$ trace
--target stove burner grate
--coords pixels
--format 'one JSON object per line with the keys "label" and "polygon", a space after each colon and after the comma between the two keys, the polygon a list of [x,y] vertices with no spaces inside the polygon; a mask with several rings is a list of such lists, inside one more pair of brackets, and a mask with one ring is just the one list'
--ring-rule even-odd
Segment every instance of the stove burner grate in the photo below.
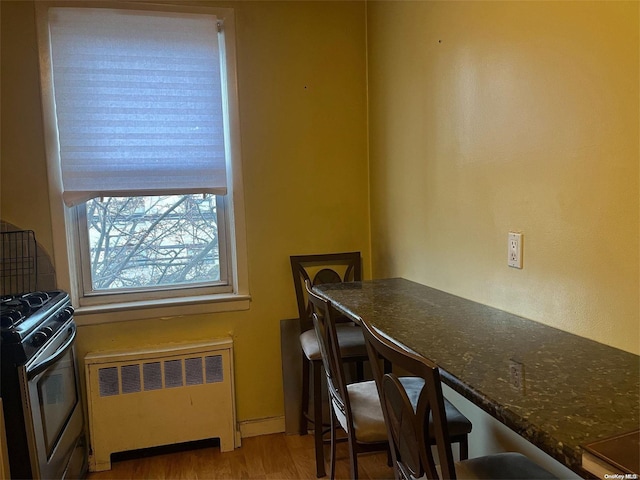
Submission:
{"label": "stove burner grate", "polygon": [[51,298],[49,294],[45,292],[33,292],[23,295],[20,299],[20,301],[26,302],[30,308],[40,308]]}
{"label": "stove burner grate", "polygon": [[19,324],[26,318],[24,314],[21,311],[13,309],[15,310],[9,310],[0,314],[0,328],[5,329],[9,329]]}
{"label": "stove burner grate", "polygon": [[0,327],[3,331],[11,329],[17,326],[44,306],[52,297],[49,293],[37,291],[17,296],[5,296],[0,301]]}

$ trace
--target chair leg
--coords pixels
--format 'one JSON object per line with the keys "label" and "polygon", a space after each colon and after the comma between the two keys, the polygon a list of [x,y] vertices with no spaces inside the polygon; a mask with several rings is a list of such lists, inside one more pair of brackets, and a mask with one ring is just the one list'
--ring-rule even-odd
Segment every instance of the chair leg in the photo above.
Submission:
{"label": "chair leg", "polygon": [[306,435],[308,432],[308,421],[310,392],[309,390],[310,384],[310,362],[304,354],[302,354],[302,381],[301,404],[299,427],[299,435]]}
{"label": "chair leg", "polygon": [[468,459],[468,436],[466,435],[460,440],[459,445],[459,457],[461,461],[464,460]]}
{"label": "chair leg", "polygon": [[336,445],[337,441],[336,434],[336,419],[335,414],[333,411],[333,407],[334,406],[330,405],[330,413],[331,417],[330,424],[331,442],[330,461],[330,479],[333,480],[335,479],[336,455]]}
{"label": "chair leg", "polygon": [[394,480],[403,480],[403,478],[400,473],[398,466],[397,455],[397,453],[394,446],[389,444],[389,448],[391,459],[390,465],[393,469],[394,473]]}
{"label": "chair leg", "polygon": [[358,480],[358,475],[357,446],[354,433],[350,432],[348,434],[349,439],[348,441],[350,452],[350,458],[351,480]]}
{"label": "chair leg", "polygon": [[323,423],[322,414],[323,409],[322,390],[322,370],[320,362],[310,362],[312,371],[313,381],[314,425],[314,435],[316,455],[316,473],[317,477],[323,477],[326,475],[324,461]]}

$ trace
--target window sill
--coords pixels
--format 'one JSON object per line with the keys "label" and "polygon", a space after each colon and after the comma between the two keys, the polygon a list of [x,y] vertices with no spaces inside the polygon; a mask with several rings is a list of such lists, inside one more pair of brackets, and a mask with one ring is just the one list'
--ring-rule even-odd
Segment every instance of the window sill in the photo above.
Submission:
{"label": "window sill", "polygon": [[164,318],[190,315],[248,310],[250,305],[251,295],[228,294],[203,295],[198,296],[116,303],[100,305],[76,307],[74,316],[77,325],[81,326],[156,318]]}

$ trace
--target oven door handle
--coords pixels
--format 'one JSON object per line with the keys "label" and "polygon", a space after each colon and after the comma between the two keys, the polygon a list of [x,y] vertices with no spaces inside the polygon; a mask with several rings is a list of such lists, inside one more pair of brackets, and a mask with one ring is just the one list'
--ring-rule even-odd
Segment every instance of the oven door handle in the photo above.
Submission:
{"label": "oven door handle", "polygon": [[68,329],[70,330],[69,335],[65,343],[58,348],[53,354],[46,359],[34,365],[27,370],[27,374],[29,381],[44,371],[50,366],[56,362],[65,355],[66,351],[71,347],[76,337],[77,330],[74,324]]}

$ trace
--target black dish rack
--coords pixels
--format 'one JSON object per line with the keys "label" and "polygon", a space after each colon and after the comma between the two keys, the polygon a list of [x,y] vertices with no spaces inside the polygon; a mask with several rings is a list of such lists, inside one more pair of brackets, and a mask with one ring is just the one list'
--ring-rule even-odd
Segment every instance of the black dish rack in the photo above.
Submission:
{"label": "black dish rack", "polygon": [[1,296],[22,294],[28,292],[32,292],[37,290],[37,245],[35,234],[32,230],[20,230],[16,231],[0,232],[0,292]]}

